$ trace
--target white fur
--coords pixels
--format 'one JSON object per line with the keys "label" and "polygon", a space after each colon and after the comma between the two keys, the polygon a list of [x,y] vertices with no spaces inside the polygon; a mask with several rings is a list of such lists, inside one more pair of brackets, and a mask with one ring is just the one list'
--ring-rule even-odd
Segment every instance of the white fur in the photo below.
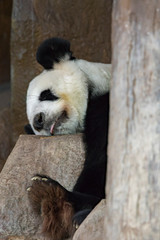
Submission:
{"label": "white fur", "polygon": [[99,63],[89,62],[85,60],[77,60],[77,63],[80,68],[85,74],[88,80],[89,85],[92,86],[93,91],[92,92],[92,96],[99,95],[105,94],[108,90],[109,91],[110,86],[111,72],[111,64],[107,64]]}
{"label": "white fur", "polygon": [[[35,130],[33,126],[33,120],[35,115],[41,112],[45,113],[45,119],[50,125],[54,123],[64,110],[67,110],[68,116],[67,121],[61,124],[57,129],[55,134],[65,134],[78,132],[83,131],[84,123],[88,100],[88,88],[90,84],[93,89],[93,95],[97,95],[105,93],[109,90],[110,70],[109,66],[105,64],[92,63],[82,60],[76,60],[74,61],[62,61],[54,65],[54,70],[44,71],[32,80],[29,85],[27,93],[27,114],[29,122],[34,130],[35,134],[40,135],[50,135],[50,128],[39,131]],[[42,91],[46,90],[50,89],[59,99],[55,101],[40,101],[39,97]]]}

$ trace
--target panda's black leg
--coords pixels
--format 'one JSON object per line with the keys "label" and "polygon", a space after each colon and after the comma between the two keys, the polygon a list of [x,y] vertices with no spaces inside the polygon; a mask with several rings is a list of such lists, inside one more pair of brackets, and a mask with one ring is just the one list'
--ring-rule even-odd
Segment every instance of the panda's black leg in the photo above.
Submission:
{"label": "panda's black leg", "polygon": [[86,209],[79,211],[78,212],[74,214],[73,219],[73,225],[75,228],[76,230],[84,220],[89,214],[92,210],[92,208],[87,208],[89,209]]}

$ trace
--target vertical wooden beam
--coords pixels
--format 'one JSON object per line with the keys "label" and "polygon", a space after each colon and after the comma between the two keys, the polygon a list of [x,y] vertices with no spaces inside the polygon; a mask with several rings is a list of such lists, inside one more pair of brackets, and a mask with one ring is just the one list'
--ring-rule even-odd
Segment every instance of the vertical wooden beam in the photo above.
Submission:
{"label": "vertical wooden beam", "polygon": [[104,239],[111,240],[160,240],[160,0],[146,0],[142,1],[136,0],[115,0],[113,5],[112,28],[112,38],[113,54],[112,58],[113,70],[113,74],[111,96],[111,111],[110,122],[109,145],[108,151],[109,157],[108,176],[106,192],[107,192],[107,206],[105,224],[105,235]]}

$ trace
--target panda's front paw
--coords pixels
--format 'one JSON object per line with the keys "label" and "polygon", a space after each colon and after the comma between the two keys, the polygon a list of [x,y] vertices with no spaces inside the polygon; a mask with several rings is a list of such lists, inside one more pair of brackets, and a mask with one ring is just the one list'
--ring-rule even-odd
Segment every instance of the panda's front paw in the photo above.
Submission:
{"label": "panda's front paw", "polygon": [[42,224],[42,229],[43,233],[44,233],[51,238],[54,239],[60,240],[64,238],[69,237],[72,231],[72,219],[74,212],[72,204],[68,201],[68,191],[57,182],[47,176],[43,175],[35,175],[31,180],[31,186],[27,189],[28,191],[28,197],[31,205],[33,209],[37,214],[41,215],[43,223]]}
{"label": "panda's front paw", "polygon": [[50,193],[52,186],[51,188],[51,183],[50,178],[44,175],[36,175],[31,178],[31,186],[27,188],[28,193],[28,197],[31,205],[34,211],[38,214],[42,215],[42,208],[44,199],[48,199],[49,195],[49,191]]}

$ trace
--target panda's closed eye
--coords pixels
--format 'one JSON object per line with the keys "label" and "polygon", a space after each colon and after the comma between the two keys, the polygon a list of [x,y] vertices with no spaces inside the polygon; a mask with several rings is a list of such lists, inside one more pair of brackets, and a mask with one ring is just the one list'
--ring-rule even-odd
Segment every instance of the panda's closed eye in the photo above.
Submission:
{"label": "panda's closed eye", "polygon": [[58,98],[58,97],[53,94],[50,90],[51,89],[46,89],[48,90],[44,90],[43,93],[42,91],[39,97],[39,100],[42,101],[54,101],[60,98]]}

